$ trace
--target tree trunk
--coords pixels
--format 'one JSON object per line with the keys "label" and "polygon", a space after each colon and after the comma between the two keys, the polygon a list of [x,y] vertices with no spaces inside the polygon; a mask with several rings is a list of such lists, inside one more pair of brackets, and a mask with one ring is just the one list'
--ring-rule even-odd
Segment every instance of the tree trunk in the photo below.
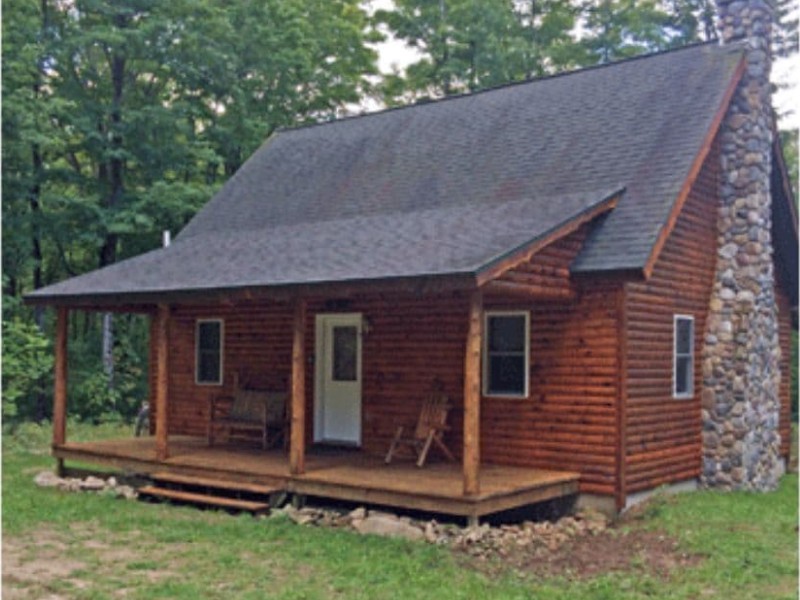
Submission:
{"label": "tree trunk", "polygon": [[[29,204],[31,212],[31,232],[33,267],[33,284],[34,290],[43,287],[42,264],[43,259],[41,246],[40,219],[41,212],[40,201],[41,186],[40,182],[43,169],[43,159],[38,144],[34,144],[32,150],[32,160],[34,180],[29,192]],[[34,309],[34,320],[37,327],[40,331],[44,331],[44,307],[37,305]],[[38,95],[39,87],[38,81],[34,86],[34,93]]]}
{"label": "tree trunk", "polygon": [[114,362],[113,347],[114,343],[113,316],[111,312],[103,314],[102,325],[102,357],[103,369],[106,376],[109,390],[114,388]]}
{"label": "tree trunk", "polygon": [[[33,176],[33,182],[29,191],[29,204],[31,212],[31,233],[33,268],[33,290],[43,288],[42,264],[43,260],[41,244],[41,234],[40,230],[41,212],[40,202],[41,192],[41,184],[44,168],[44,161],[39,143],[33,143],[31,153]],[[32,86],[33,97],[38,100],[40,93],[42,75],[46,68],[44,63],[45,59],[40,56],[38,60],[36,78]],[[42,38],[47,38],[49,27],[49,16],[47,0],[41,0],[40,4],[41,16],[41,28]],[[40,331],[44,331],[44,307],[38,306],[34,308],[34,320],[37,327]],[[42,394],[41,402],[45,402],[46,398]]]}
{"label": "tree trunk", "polygon": [[[108,192],[105,203],[105,209],[113,209],[121,203],[124,192],[124,160],[120,157],[123,143],[120,127],[122,123],[122,106],[126,60],[124,54],[115,50],[110,59],[111,74],[113,90],[110,127],[112,155],[106,167],[99,170],[100,177],[108,179]],[[104,372],[107,378],[109,390],[114,388],[114,358],[113,354],[114,338],[112,313],[105,313],[103,317],[102,332],[102,357]],[[100,252],[99,262],[101,267],[115,263],[117,256],[118,235],[112,232],[108,232]],[[126,15],[118,14],[114,23],[120,29],[126,28],[128,21]]]}

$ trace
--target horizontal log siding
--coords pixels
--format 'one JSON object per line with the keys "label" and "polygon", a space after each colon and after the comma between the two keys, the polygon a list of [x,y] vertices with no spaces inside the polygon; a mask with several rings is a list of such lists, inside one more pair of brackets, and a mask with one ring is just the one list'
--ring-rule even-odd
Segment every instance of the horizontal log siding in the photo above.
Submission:
{"label": "horizontal log siding", "polygon": [[[287,303],[262,305],[251,303],[242,303],[235,306],[183,306],[174,308],[170,330],[170,393],[169,404],[170,434],[205,435],[208,418],[209,397],[224,394],[232,394],[234,390],[234,373],[238,373],[243,382],[252,387],[288,391],[291,360],[291,337],[292,307]],[[195,380],[195,320],[206,318],[224,320],[223,385],[196,385]]]}
{"label": "horizontal log siding", "polygon": [[[626,488],[629,493],[651,488],[661,484],[699,477],[701,464],[701,434],[700,397],[702,389],[702,351],[706,322],[716,263],[719,149],[715,142],[696,180],[674,228],[664,246],[648,282],[630,282],[626,287],[625,308],[628,322],[627,359],[628,364],[626,426]],[[695,319],[694,397],[690,399],[673,399],[673,318],[675,314],[693,315]]]}
{"label": "horizontal log siding", "polygon": [[[482,398],[481,431],[483,462],[579,471],[583,473],[582,491],[613,494],[615,433],[616,369],[616,303],[618,284],[599,285],[592,283],[575,301],[534,303],[494,298],[485,307],[531,310],[531,393],[528,399],[509,400]],[[434,379],[439,379],[454,405],[446,441],[457,456],[461,456],[463,367],[468,305],[466,296],[457,293],[424,297],[381,294],[347,300],[335,311],[322,299],[308,299],[306,353],[313,360],[315,349],[315,315],[325,312],[360,312],[369,319],[370,333],[363,338],[363,391],[362,426],[364,451],[384,454],[398,424],[413,425],[418,417],[420,404]],[[292,305],[288,303],[247,302],[231,306],[175,306],[170,331],[170,434],[205,435],[209,396],[232,393],[234,371],[253,386],[287,390],[290,374]],[[222,318],[225,324],[224,386],[195,385],[195,323],[198,318]],[[541,266],[552,276],[568,276],[565,267],[580,247],[575,241],[586,233],[577,232],[541,254]],[[307,410],[307,442],[313,439],[314,367],[309,363],[306,370]]]}
{"label": "horizontal log siding", "polygon": [[791,440],[791,335],[792,328],[791,317],[791,304],[790,299],[784,287],[779,284],[776,296],[778,308],[779,332],[781,351],[781,359],[780,363],[781,379],[779,391],[781,403],[779,421],[779,430],[781,437],[781,455],[785,457],[788,462],[790,456]]}
{"label": "horizontal log siding", "polygon": [[570,277],[569,267],[582,246],[588,233],[590,225],[587,224],[560,240],[551,244],[534,255],[531,259],[516,266],[502,274],[497,281],[530,291],[531,295],[538,294],[551,298],[559,296],[566,298],[574,296],[576,289],[576,285]]}
{"label": "horizontal log siding", "polygon": [[391,296],[360,300],[354,304],[353,311],[365,313],[371,325],[371,333],[364,339],[362,363],[363,369],[363,414],[362,418],[363,444],[365,451],[380,454],[386,452],[398,425],[415,426],[422,400],[430,392],[434,380],[439,379],[455,408],[450,416],[451,429],[446,436],[447,445],[460,457],[462,442],[463,368],[467,325],[468,305],[467,298],[461,294],[420,298]]}
{"label": "horizontal log siding", "polygon": [[595,284],[580,292],[577,301],[569,303],[541,303],[525,307],[531,311],[531,333],[530,397],[526,399],[483,398],[482,407],[482,455],[487,462],[579,471],[582,475],[580,489],[583,493],[614,494],[616,434],[616,404],[618,392],[617,296],[620,292],[617,284]]}
{"label": "horizontal log siding", "polygon": [[[463,365],[463,346],[466,329],[466,299],[455,295],[445,297],[405,298],[378,296],[350,301],[346,308],[330,311],[322,300],[309,300],[306,327],[306,355],[311,359],[306,369],[307,423],[307,442],[313,440],[313,403],[314,389],[315,315],[327,312],[362,312],[370,321],[371,333],[363,338],[363,363],[362,416],[364,450],[384,453],[398,423],[415,423],[423,396],[436,378],[443,381],[446,391],[460,408]],[[288,304],[242,303],[233,307],[187,306],[175,308],[171,327],[170,376],[170,432],[174,434],[204,435],[206,431],[208,401],[211,396],[233,393],[233,374],[238,372],[243,382],[252,387],[287,390],[290,376],[292,306]],[[195,384],[195,322],[201,318],[221,318],[225,322],[224,386]],[[454,413],[451,446],[460,445],[460,415],[458,409]]]}
{"label": "horizontal log siding", "polygon": [[585,226],[541,251],[529,261],[504,274],[501,279],[524,283],[519,274],[535,274],[536,278],[526,282],[534,294],[540,286],[547,287],[552,298],[554,290],[575,295],[575,300],[526,302],[494,295],[486,297],[485,309],[530,309],[531,362],[530,367],[530,396],[526,399],[482,398],[482,459],[487,462],[577,471],[582,474],[580,489],[583,493],[614,494],[616,434],[616,403],[618,394],[617,357],[618,300],[622,285],[613,282],[587,281],[581,285],[569,279],[569,266],[583,244],[589,228]]}

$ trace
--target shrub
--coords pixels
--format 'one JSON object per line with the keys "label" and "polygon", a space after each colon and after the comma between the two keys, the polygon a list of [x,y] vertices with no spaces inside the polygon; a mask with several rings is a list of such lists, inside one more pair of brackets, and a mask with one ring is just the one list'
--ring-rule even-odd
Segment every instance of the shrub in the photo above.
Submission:
{"label": "shrub", "polygon": [[50,399],[53,383],[53,352],[51,344],[47,337],[33,324],[15,317],[2,323],[3,343],[2,353],[3,365],[2,390],[2,415],[4,420],[14,423],[24,420],[40,420],[49,416],[51,410]]}

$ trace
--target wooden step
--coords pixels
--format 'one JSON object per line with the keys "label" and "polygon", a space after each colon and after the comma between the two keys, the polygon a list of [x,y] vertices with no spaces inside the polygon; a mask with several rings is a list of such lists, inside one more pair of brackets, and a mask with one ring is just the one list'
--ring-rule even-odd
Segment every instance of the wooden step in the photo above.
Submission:
{"label": "wooden step", "polygon": [[255,515],[265,513],[270,509],[268,503],[235,499],[224,497],[161,488],[154,486],[144,486],[138,490],[140,495],[152,497],[198,505],[209,506],[253,513]]}
{"label": "wooden step", "polygon": [[283,486],[277,485],[271,486],[245,482],[240,482],[176,474],[165,472],[160,472],[149,475],[151,479],[160,483],[166,483],[190,487],[198,487],[262,495],[266,496],[284,490]]}

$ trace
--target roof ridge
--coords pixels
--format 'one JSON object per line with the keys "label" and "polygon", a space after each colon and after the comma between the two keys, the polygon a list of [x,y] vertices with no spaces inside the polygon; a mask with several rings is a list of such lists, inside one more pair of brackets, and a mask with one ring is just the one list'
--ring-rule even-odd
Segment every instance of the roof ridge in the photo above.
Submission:
{"label": "roof ridge", "polygon": [[738,46],[744,46],[744,42],[737,42],[721,45],[718,39],[698,42],[637,55],[610,62],[596,64],[572,70],[563,71],[535,78],[508,82],[474,91],[470,91],[418,102],[389,107],[374,111],[344,116],[328,120],[290,126],[279,127],[274,130],[274,134],[302,131],[313,128],[367,118],[408,109],[440,104],[449,101],[459,100],[508,88],[532,84],[603,69],[633,62],[639,61],[706,46],[716,46],[722,48],[734,49]]}

